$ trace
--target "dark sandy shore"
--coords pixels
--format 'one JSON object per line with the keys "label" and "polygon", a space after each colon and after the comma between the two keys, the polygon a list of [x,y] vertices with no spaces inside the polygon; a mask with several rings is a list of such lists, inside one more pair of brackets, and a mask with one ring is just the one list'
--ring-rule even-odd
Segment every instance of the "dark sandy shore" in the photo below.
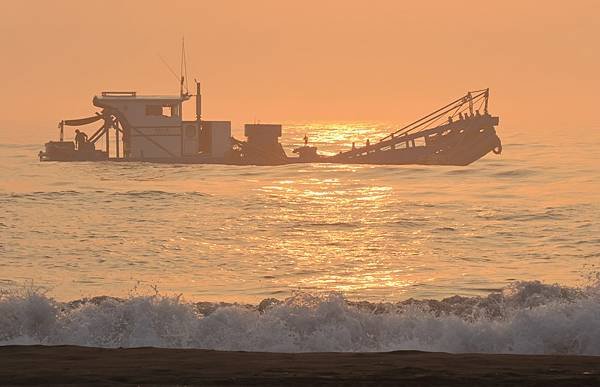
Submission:
{"label": "dark sandy shore", "polygon": [[566,356],[534,356],[430,353],[411,351],[383,353],[316,353],[294,354],[236,352],[147,348],[125,349],[106,349],[66,346],[47,347],[41,346],[0,346],[0,384],[75,384],[79,385],[146,384],[212,385],[217,384],[268,385],[381,385],[428,386],[501,385],[571,386],[600,385],[600,357]]}

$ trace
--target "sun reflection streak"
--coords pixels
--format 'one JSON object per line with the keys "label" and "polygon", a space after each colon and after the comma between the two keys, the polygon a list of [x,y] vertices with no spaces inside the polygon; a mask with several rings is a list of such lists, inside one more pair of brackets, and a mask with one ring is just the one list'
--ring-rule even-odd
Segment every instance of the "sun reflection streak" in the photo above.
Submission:
{"label": "sun reflection streak", "polygon": [[[331,290],[351,292],[369,289],[392,289],[399,294],[419,281],[414,278],[414,267],[410,262],[390,264],[390,257],[406,257],[422,255],[419,245],[408,239],[400,251],[388,251],[390,241],[386,239],[378,225],[382,218],[393,218],[389,205],[393,190],[391,186],[383,184],[365,185],[363,181],[345,181],[343,185],[338,177],[327,177],[317,178],[313,175],[303,179],[282,179],[260,187],[261,191],[273,199],[281,202],[279,218],[290,225],[294,238],[278,238],[269,245],[275,251],[284,251],[293,258],[293,271],[303,274],[295,286],[308,290]],[[321,267],[335,267],[334,271],[330,273],[317,269]]]}

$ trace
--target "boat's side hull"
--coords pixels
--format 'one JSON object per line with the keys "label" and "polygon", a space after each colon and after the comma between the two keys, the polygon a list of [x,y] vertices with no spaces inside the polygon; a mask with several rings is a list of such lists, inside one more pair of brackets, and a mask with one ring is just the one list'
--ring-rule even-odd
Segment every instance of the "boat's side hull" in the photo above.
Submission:
{"label": "boat's side hull", "polygon": [[492,151],[499,152],[501,149],[501,142],[494,129],[490,128],[472,133],[459,134],[452,140],[452,144],[430,144],[422,146],[383,151],[370,153],[361,157],[354,158],[346,161],[347,163],[368,164],[404,165],[411,164],[434,165],[451,165],[464,166],[473,163]]}
{"label": "boat's side hull", "polygon": [[[302,163],[370,164],[389,165],[407,165],[412,164],[435,165],[450,165],[465,166],[481,158],[490,152],[500,153],[502,148],[500,140],[493,126],[488,126],[484,128],[474,127],[466,129],[442,131],[435,136],[429,136],[423,137],[424,145],[408,145],[412,141],[406,141],[407,145],[402,148],[394,146],[372,151],[366,151],[353,157],[345,158],[337,156],[327,157],[318,156],[314,159],[303,159],[298,157],[276,160],[270,159],[266,160],[222,157],[218,158],[202,155],[173,158],[128,158],[110,159],[111,161],[186,164],[215,164],[238,165],[280,165]],[[40,160],[45,161],[99,161],[110,160],[103,151],[80,151],[52,146],[47,147],[47,152],[40,153]]]}

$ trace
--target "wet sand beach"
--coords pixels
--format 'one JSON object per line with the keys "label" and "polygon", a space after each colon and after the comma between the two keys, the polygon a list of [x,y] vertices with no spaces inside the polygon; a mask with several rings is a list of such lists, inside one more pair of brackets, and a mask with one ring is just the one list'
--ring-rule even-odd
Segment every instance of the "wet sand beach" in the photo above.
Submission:
{"label": "wet sand beach", "polygon": [[284,353],[230,352],[191,349],[169,349],[147,348],[111,349],[69,346],[2,346],[0,350],[0,381],[3,385],[71,384],[88,385],[139,384],[173,385],[221,385],[225,384],[260,385],[351,385],[406,385],[462,386],[466,384],[503,386],[510,385],[533,386],[580,386],[600,384],[600,357],[576,356],[473,354],[456,354],[403,351],[383,353]]}

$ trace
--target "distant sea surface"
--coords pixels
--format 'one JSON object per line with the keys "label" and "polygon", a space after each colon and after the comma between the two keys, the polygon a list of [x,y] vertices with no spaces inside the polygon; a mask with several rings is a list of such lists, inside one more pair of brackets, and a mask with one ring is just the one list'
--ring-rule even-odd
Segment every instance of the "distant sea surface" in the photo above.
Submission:
{"label": "distant sea surface", "polygon": [[[0,314],[16,316],[24,321],[34,318],[23,311],[35,301],[46,305],[61,330],[83,315],[80,305],[67,302],[105,296],[122,309],[144,300],[155,313],[167,301],[180,307],[225,303],[260,305],[273,303],[288,319],[298,315],[280,308],[332,308],[334,315],[366,312],[355,305],[406,304],[408,299],[429,303],[458,295],[457,304],[469,306],[503,293],[503,309],[514,294],[529,301],[510,305],[522,312],[524,307],[592,298],[600,256],[600,131],[566,130],[550,134],[541,130],[503,129],[497,129],[504,146],[502,155],[491,154],[467,167],[303,164],[273,167],[99,162],[57,163],[36,160],[43,143],[0,144]],[[375,350],[400,348],[516,352],[515,346],[503,347],[496,341],[486,348],[426,345],[415,334],[396,346],[391,338],[374,344],[321,345],[319,339],[281,347],[257,341],[242,345],[240,339],[224,342],[171,342],[139,334],[138,340],[128,339],[81,339],[80,344],[106,346],[139,344],[257,350]],[[289,155],[307,133],[311,144],[328,153],[350,148],[351,141],[377,140],[394,128],[376,123],[285,124],[282,142]],[[25,332],[0,316],[0,342],[66,343],[70,334]],[[262,309],[251,312],[255,326],[267,313]],[[553,352],[533,346],[520,352]],[[598,312],[592,326],[600,331]],[[197,313],[214,315],[214,308]],[[531,305],[531,296],[544,299]],[[591,353],[578,347],[571,352]],[[198,325],[208,317],[197,317]]]}

